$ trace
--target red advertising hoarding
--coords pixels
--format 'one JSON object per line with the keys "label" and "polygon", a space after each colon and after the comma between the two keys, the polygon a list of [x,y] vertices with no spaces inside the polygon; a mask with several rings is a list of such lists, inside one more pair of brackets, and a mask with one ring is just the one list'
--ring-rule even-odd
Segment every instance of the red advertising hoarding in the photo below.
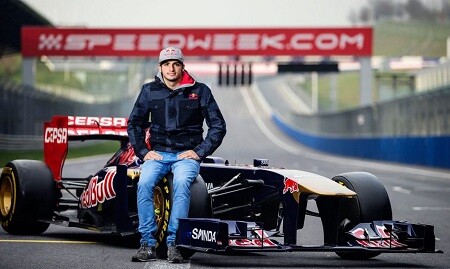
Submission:
{"label": "red advertising hoarding", "polygon": [[22,32],[22,56],[27,57],[32,57],[44,55],[51,56],[92,56],[153,57],[157,56],[162,48],[169,46],[179,47],[187,56],[212,56],[216,55],[231,56],[237,55],[272,56],[282,55],[291,56],[301,56],[314,55],[329,56],[333,55],[372,56],[372,28],[258,28],[212,29],[109,29],[65,28],[23,27]]}

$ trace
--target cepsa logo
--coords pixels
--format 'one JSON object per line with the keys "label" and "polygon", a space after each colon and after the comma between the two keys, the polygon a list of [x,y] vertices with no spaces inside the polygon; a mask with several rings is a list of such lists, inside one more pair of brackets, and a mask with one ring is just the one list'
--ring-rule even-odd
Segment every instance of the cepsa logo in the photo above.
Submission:
{"label": "cepsa logo", "polygon": [[101,117],[74,116],[68,116],[68,123],[69,129],[68,131],[69,135],[97,134],[114,134],[127,136],[127,130],[126,132],[127,124],[127,118]]}
{"label": "cepsa logo", "polygon": [[81,205],[82,208],[89,208],[97,206],[99,204],[103,203],[107,200],[112,199],[116,197],[116,193],[113,186],[113,181],[116,171],[108,171],[102,181],[98,182],[98,176],[93,177],[89,183],[87,187],[83,192],[80,197]]}
{"label": "cepsa logo", "polygon": [[44,138],[44,142],[47,143],[53,143],[62,144],[67,143],[68,133],[68,132],[67,128],[61,128],[47,127],[45,130]]}
{"label": "cepsa logo", "polygon": [[90,125],[106,127],[126,127],[127,125],[127,119],[125,118],[102,117],[97,117],[77,116],[68,116],[68,124],[69,126],[78,125]]}
{"label": "cepsa logo", "polygon": [[178,47],[193,56],[212,55],[258,55],[330,55],[330,53],[337,55],[371,55],[372,45],[371,36],[372,32],[370,28],[312,29],[170,29],[141,30],[137,29],[69,29],[25,28],[23,32],[23,41],[30,45],[23,48],[24,56],[43,55],[80,55],[93,56],[97,55],[132,56],[157,56],[160,50],[169,46]]}

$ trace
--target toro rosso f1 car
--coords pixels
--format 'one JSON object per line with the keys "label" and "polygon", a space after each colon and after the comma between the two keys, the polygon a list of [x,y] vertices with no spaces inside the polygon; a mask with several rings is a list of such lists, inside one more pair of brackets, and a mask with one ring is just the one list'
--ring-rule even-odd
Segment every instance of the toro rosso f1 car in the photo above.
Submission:
{"label": "toro rosso f1 car", "polygon": [[[253,165],[232,165],[218,157],[208,157],[202,162],[200,174],[191,187],[191,198],[189,218],[180,220],[177,238],[177,245],[185,259],[198,251],[218,253],[232,251],[331,251],[346,259],[367,259],[385,252],[406,253],[436,253],[434,229],[431,225],[392,220],[392,212],[389,197],[383,185],[374,175],[363,172],[349,172],[329,178],[303,171],[269,167],[266,159],[255,159]],[[6,164],[2,171],[0,183],[0,221],[4,230],[12,234],[39,234],[45,232],[50,224],[55,224],[123,235],[137,234],[138,221],[136,195],[137,185],[140,175],[140,160],[136,157],[127,137],[127,118],[64,116],[56,116],[44,124],[44,162],[33,160],[14,160]],[[96,174],[80,178],[62,177],[62,171],[68,150],[69,140],[119,140],[121,147]],[[172,183],[170,173],[157,184],[154,193],[154,200],[158,229],[156,236],[158,240],[157,253],[164,257],[165,241],[171,208]],[[303,246],[297,243],[297,230],[303,228],[306,216],[320,218],[323,225],[323,245]],[[309,211],[306,206],[312,199],[317,203],[318,212]]]}

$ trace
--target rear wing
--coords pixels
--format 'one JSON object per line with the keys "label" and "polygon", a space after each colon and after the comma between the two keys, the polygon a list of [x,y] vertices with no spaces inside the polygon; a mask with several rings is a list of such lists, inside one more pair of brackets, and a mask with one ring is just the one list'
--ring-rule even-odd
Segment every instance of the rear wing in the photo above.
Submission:
{"label": "rear wing", "polygon": [[98,117],[76,116],[53,116],[52,120],[44,123],[44,160],[50,169],[55,180],[60,181],[62,176],[62,170],[68,151],[68,140],[74,140],[101,139],[114,139],[119,140],[123,137],[123,140],[127,139],[127,118],[115,117]]}

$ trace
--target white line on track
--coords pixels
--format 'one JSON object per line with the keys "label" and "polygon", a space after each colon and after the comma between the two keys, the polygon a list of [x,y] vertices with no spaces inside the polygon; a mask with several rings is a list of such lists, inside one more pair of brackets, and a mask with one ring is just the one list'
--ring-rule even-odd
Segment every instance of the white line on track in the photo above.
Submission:
{"label": "white line on track", "polygon": [[417,207],[413,207],[413,210],[418,211],[450,211],[450,207],[421,207],[415,206]]}
{"label": "white line on track", "polygon": [[178,263],[170,263],[166,260],[158,260],[154,261],[149,261],[145,263],[144,269],[159,269],[163,268],[178,269],[190,268],[190,262]]}
{"label": "white line on track", "polygon": [[0,243],[44,243],[63,244],[95,244],[98,242],[88,241],[77,241],[59,240],[36,240],[28,239],[30,240],[20,239],[16,239],[12,240],[6,239],[2,239],[1,238]]}
{"label": "white line on track", "polygon": [[441,187],[427,186],[423,186],[421,187],[414,187],[414,191],[423,191],[440,192],[450,192],[450,188]]}
{"label": "white line on track", "polygon": [[394,186],[392,189],[397,192],[403,193],[406,194],[411,194],[411,190],[405,189],[401,187],[397,186]]}
{"label": "white line on track", "polygon": [[280,81],[277,82],[279,86],[279,90],[280,92],[285,98],[289,103],[292,110],[298,113],[312,114],[312,109],[301,99],[295,94],[287,84],[286,82],[282,82],[280,78]]}
{"label": "white line on track", "polygon": [[302,152],[300,150],[287,144],[276,137],[268,128],[264,123],[251,100],[251,99],[247,91],[240,87],[240,91],[244,98],[244,100],[247,106],[252,117],[255,121],[260,130],[275,144],[281,148],[285,150],[294,154],[298,155]]}
{"label": "white line on track", "polygon": [[420,191],[424,192],[426,191],[433,192],[450,192],[450,188],[431,187],[426,187],[428,186],[422,187],[413,187],[412,190],[408,189],[398,186],[393,186],[392,189],[394,191],[406,194],[411,194],[413,190],[414,191]]}

